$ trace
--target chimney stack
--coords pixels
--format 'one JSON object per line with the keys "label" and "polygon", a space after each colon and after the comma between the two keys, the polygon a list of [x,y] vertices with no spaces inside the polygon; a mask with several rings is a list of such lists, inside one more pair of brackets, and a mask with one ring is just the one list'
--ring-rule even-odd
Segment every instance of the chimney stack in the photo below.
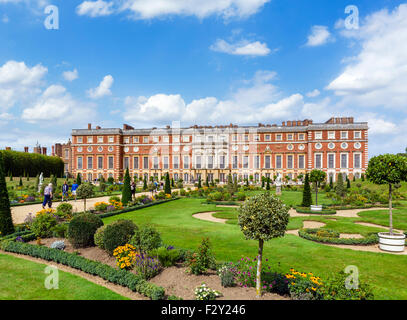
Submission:
{"label": "chimney stack", "polygon": [[52,156],[55,156],[55,146],[52,146]]}
{"label": "chimney stack", "polygon": [[42,153],[43,155],[47,155],[47,148],[46,147],[42,147]]}
{"label": "chimney stack", "polygon": [[88,130],[91,130],[91,123],[88,123]]}
{"label": "chimney stack", "polygon": [[29,147],[24,147],[24,152],[27,153],[28,153],[29,149]]}

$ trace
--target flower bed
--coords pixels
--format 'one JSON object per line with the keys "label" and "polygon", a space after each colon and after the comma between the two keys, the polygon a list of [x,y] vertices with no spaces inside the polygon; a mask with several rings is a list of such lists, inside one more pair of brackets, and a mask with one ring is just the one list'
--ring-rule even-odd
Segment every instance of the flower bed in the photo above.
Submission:
{"label": "flower bed", "polygon": [[377,233],[370,233],[367,237],[361,238],[339,238],[340,234],[335,231],[327,229],[299,229],[299,236],[305,239],[317,242],[333,244],[356,245],[368,245],[377,244],[379,241]]}
{"label": "flower bed", "polygon": [[326,209],[321,210],[323,211],[312,211],[311,209],[302,207],[296,207],[295,209],[297,213],[309,214],[324,215],[332,215],[336,214],[336,210]]}
{"label": "flower bed", "polygon": [[165,293],[164,289],[143,279],[143,277],[124,270],[119,270],[105,264],[95,261],[70,253],[56,249],[55,249],[11,241],[3,241],[0,245],[1,249],[7,252],[11,252],[30,256],[43,259],[48,261],[52,261],[63,264],[90,274],[98,276],[112,283],[126,287],[133,291],[144,295],[154,300],[159,300],[164,299]]}

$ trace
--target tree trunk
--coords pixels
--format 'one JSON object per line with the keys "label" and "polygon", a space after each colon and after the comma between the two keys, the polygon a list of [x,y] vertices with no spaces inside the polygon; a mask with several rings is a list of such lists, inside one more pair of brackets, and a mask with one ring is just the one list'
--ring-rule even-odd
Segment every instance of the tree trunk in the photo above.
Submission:
{"label": "tree trunk", "polygon": [[393,235],[393,227],[392,210],[392,184],[389,184],[389,221],[390,231],[390,235]]}
{"label": "tree trunk", "polygon": [[84,212],[86,212],[86,198],[84,198]]}
{"label": "tree trunk", "polygon": [[316,205],[318,205],[318,182],[315,183],[316,193]]}
{"label": "tree trunk", "polygon": [[264,242],[261,238],[259,241],[258,256],[257,270],[256,285],[256,290],[257,298],[260,298],[262,293],[261,290],[261,278],[262,260],[263,246]]}

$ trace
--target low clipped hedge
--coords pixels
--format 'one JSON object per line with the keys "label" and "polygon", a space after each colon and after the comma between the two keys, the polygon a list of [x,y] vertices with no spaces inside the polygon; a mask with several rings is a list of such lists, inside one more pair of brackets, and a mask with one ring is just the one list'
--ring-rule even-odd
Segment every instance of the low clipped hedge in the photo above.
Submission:
{"label": "low clipped hedge", "polygon": [[8,240],[11,241],[15,241],[19,236],[25,242],[31,241],[37,238],[35,234],[30,230],[23,230],[25,231],[21,231],[10,234],[1,238],[0,237],[0,242]]}
{"label": "low clipped hedge", "polygon": [[9,241],[4,241],[0,243],[0,248],[7,252],[11,252],[30,256],[43,259],[47,261],[53,261],[80,270],[89,274],[97,276],[112,283],[126,287],[133,291],[144,295],[154,300],[162,300],[165,296],[165,289],[145,280],[140,276],[125,270],[119,270],[105,264],[95,261],[67,252],[42,246],[37,246],[24,243]]}
{"label": "low clipped hedge", "polygon": [[317,233],[322,230],[329,232],[329,230],[325,229],[299,229],[299,236],[305,239],[317,242],[333,244],[354,245],[370,245],[379,243],[379,239],[377,233],[372,233],[367,236],[363,238],[355,238],[351,239],[347,238],[339,238],[339,233],[335,231],[332,231],[332,237],[323,237],[318,235]]}
{"label": "low clipped hedge", "polygon": [[223,205],[233,205],[238,206],[241,204],[235,201],[219,201],[205,200],[207,201],[202,202],[206,204]]}
{"label": "low clipped hedge", "polygon": [[296,207],[295,209],[297,213],[309,214],[324,215],[332,215],[336,214],[336,210],[328,209],[324,209],[321,211],[312,211],[311,209],[302,207]]}

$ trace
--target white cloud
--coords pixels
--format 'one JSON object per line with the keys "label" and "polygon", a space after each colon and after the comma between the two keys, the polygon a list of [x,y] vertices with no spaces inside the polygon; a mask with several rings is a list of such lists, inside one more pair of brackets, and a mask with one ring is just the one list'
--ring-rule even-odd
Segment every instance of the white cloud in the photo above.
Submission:
{"label": "white cloud", "polygon": [[104,78],[100,83],[98,87],[93,89],[88,90],[88,94],[92,99],[96,99],[104,97],[112,94],[110,89],[113,84],[114,80],[114,78],[110,75],[108,75],[104,77]]}
{"label": "white cloud", "polygon": [[316,89],[312,91],[307,93],[306,96],[312,98],[318,97],[320,95],[320,91],[317,89]]}
{"label": "white cloud", "polygon": [[258,41],[250,42],[246,40],[240,41],[236,43],[229,43],[222,39],[219,39],[209,48],[214,51],[221,52],[234,55],[255,56],[268,56],[271,52],[266,43],[262,43]]}
{"label": "white cloud", "polygon": [[126,110],[124,117],[126,121],[133,121],[141,124],[166,123],[177,120],[188,123],[214,124],[218,124],[226,122],[233,122],[239,124],[244,124],[269,121],[294,116],[303,104],[303,96],[299,94],[295,94],[284,97],[280,91],[270,81],[275,78],[275,72],[260,71],[249,81],[243,81],[245,85],[231,93],[230,97],[224,100],[220,100],[214,97],[208,97],[194,100],[188,104],[179,94],[166,95],[168,94],[158,94],[148,98],[144,97],[127,97],[125,101]]}
{"label": "white cloud", "polygon": [[85,1],[78,6],[76,10],[77,14],[80,15],[86,15],[92,17],[96,17],[105,16],[109,15],[113,13],[113,2],[107,2],[102,0],[98,0],[96,1]]}
{"label": "white cloud", "polygon": [[1,21],[6,24],[9,22],[9,18],[5,13],[2,17]]}
{"label": "white cloud", "polygon": [[311,32],[309,36],[307,41],[306,46],[312,46],[310,47],[320,46],[325,44],[330,41],[332,41],[332,37],[331,34],[326,26],[325,26],[316,25],[311,28]]}
{"label": "white cloud", "polygon": [[6,62],[3,66],[0,67],[0,110],[6,110],[15,105],[17,101],[31,101],[33,95],[37,95],[40,91],[39,87],[43,84],[43,79],[49,70],[40,64],[30,68],[23,62],[11,61]]}
{"label": "white cloud", "polygon": [[236,17],[239,18],[245,18],[258,12],[269,0],[174,0],[112,0],[108,2],[100,0],[96,1],[84,1],[77,9],[78,14],[88,15],[93,17],[111,14],[115,12],[129,12],[134,19],[152,19],[174,15],[189,16],[195,16],[202,19],[212,15],[218,15],[227,19]]}
{"label": "white cloud", "polygon": [[78,77],[78,73],[77,69],[75,69],[71,71],[67,71],[63,72],[63,76],[65,80],[70,81],[70,82],[77,79]]}
{"label": "white cloud", "polygon": [[352,39],[356,39],[360,44],[360,51],[356,56],[346,59],[346,66],[343,72],[328,85],[326,89],[334,91],[336,95],[341,96],[343,105],[350,105],[372,107],[383,107],[393,108],[405,111],[407,96],[406,84],[407,80],[407,4],[402,4],[391,12],[384,10],[379,11],[367,17],[360,26],[359,30],[345,32],[342,34]]}

